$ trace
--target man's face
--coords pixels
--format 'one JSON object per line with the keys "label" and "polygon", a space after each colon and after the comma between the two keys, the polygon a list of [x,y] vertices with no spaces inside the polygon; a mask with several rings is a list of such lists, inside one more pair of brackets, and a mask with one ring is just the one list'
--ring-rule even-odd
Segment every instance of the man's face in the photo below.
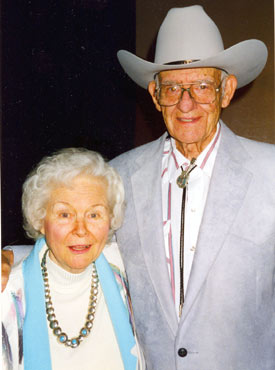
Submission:
{"label": "man's face", "polygon": [[[198,103],[189,95],[188,91],[184,91],[182,98],[176,105],[165,107],[159,105],[155,95],[153,96],[155,89],[155,82],[152,81],[149,85],[148,89],[158,110],[161,111],[168,131],[176,141],[177,148],[184,153],[183,146],[190,144],[195,144],[199,153],[205,148],[214,136],[222,107],[227,105],[223,105],[222,91],[217,92],[216,99],[211,104],[202,104]],[[172,83],[183,85],[188,88],[188,84],[200,81],[207,81],[212,82],[219,87],[221,80],[221,71],[214,68],[196,68],[194,69],[186,69],[163,71],[159,73],[159,84],[165,84]]]}

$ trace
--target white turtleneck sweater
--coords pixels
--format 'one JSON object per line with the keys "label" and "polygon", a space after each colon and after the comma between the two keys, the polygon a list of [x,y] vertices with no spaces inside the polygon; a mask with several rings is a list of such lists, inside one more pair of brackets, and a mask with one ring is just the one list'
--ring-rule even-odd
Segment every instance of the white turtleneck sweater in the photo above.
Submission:
{"label": "white turtleneck sweater", "polygon": [[[103,293],[99,284],[99,290],[95,317],[90,334],[81,343],[78,348],[71,348],[57,342],[57,338],[49,327],[48,328],[52,366],[52,370],[125,370],[113,327]],[[46,263],[48,272],[50,292],[56,317],[63,332],[67,334],[69,338],[76,337],[86,321],[91,283],[92,266],[88,267],[85,271],[79,274],[71,274],[64,270],[47,257]],[[24,357],[20,356],[21,352],[19,347],[22,343],[22,327],[26,308],[23,273],[23,260],[12,269],[7,287],[1,296],[2,304],[3,337],[2,370],[24,370]],[[112,242],[105,246],[103,253],[109,264],[115,266],[123,275],[124,267],[116,242]],[[143,355],[136,340],[136,345],[132,349],[132,354],[138,357],[138,369],[145,369],[145,365]],[[47,248],[45,244],[39,255],[41,261]],[[39,332],[36,332],[37,340],[39,340]]]}
{"label": "white turtleneck sweater", "polygon": [[[118,346],[112,324],[100,285],[94,322],[90,334],[81,343],[77,348],[71,348],[57,342],[56,336],[53,334],[52,329],[48,328],[52,365],[52,370],[59,370],[63,369],[70,370],[120,370],[124,369]],[[92,266],[89,266],[84,272],[77,274],[73,274],[66,271],[57,265],[47,256],[46,260],[49,278],[50,292],[56,317],[63,332],[67,334],[69,338],[78,336],[80,330],[85,324],[88,308],[91,280]]]}

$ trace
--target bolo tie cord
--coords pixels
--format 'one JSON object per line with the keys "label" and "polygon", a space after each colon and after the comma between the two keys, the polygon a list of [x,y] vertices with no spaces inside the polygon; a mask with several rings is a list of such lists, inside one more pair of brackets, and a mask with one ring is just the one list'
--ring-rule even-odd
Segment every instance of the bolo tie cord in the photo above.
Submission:
{"label": "bolo tie cord", "polygon": [[195,165],[196,158],[192,158],[190,164],[186,170],[182,170],[182,174],[178,177],[177,182],[178,186],[183,189],[182,198],[181,217],[181,221],[180,244],[180,253],[179,257],[180,271],[180,292],[179,313],[179,318],[180,316],[181,318],[184,301],[184,237],[185,215],[185,209],[187,193],[187,189],[189,177],[190,173],[196,168],[196,163]]}

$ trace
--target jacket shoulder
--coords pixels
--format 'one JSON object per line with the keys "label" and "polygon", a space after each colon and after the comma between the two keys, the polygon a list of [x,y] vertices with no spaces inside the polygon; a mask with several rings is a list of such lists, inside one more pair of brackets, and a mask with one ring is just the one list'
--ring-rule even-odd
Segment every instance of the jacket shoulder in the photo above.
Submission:
{"label": "jacket shoulder", "polygon": [[275,145],[273,144],[265,143],[252,140],[242,137],[238,136],[238,140],[239,139],[241,144],[253,160],[254,162],[255,160],[255,165],[260,162],[265,167],[270,165],[271,166],[275,166]]}
{"label": "jacket shoulder", "polygon": [[119,172],[124,171],[129,167],[132,167],[135,162],[139,158],[149,159],[157,153],[158,153],[163,144],[163,143],[167,136],[167,133],[166,133],[156,140],[140,146],[122,154],[116,157],[109,162],[110,165],[118,170]]}
{"label": "jacket shoulder", "polygon": [[273,144],[257,141],[246,138],[239,136],[237,136],[240,141],[245,148],[250,152],[256,152],[256,154],[257,154],[263,151],[266,153],[269,153],[274,156],[275,154],[275,145]]}

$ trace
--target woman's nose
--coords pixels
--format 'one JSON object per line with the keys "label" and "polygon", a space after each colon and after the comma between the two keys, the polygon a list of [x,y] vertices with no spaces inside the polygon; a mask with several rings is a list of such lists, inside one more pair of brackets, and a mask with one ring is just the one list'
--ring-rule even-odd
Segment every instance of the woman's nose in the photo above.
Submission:
{"label": "woman's nose", "polygon": [[83,236],[87,235],[87,231],[88,233],[85,222],[82,220],[76,220],[75,226],[74,233],[80,237],[84,237]]}

